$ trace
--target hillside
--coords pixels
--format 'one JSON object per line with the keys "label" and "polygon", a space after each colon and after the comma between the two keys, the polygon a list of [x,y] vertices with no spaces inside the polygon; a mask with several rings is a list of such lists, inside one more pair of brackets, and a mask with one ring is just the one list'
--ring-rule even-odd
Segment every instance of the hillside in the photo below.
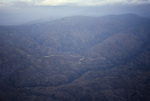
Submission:
{"label": "hillside", "polygon": [[123,15],[111,15],[99,17],[81,16],[75,16],[56,19],[46,22],[34,24],[29,24],[14,26],[0,26],[0,101],[149,101],[150,99],[150,43],[150,20],[133,14],[125,14]]}

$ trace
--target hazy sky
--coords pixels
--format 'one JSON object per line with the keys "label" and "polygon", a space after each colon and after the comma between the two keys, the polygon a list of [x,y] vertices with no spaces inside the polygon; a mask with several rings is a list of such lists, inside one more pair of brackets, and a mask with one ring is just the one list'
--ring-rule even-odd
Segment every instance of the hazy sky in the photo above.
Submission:
{"label": "hazy sky", "polygon": [[1,4],[1,7],[8,6],[27,6],[25,5],[32,6],[51,6],[66,5],[71,5],[86,6],[90,6],[101,5],[120,4],[145,4],[150,3],[150,0],[0,0]]}
{"label": "hazy sky", "polygon": [[0,0],[0,25],[4,25],[19,24],[23,23],[37,19],[49,17],[62,16],[81,15],[99,15],[116,14],[129,13],[133,13],[144,16],[150,16],[150,0]]}

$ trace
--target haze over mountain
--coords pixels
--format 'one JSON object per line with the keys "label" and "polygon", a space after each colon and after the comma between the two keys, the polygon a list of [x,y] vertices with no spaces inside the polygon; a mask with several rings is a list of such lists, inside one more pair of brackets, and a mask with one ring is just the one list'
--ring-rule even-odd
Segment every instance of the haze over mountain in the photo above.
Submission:
{"label": "haze over mountain", "polygon": [[150,44],[150,19],[133,14],[124,14],[120,15],[110,15],[98,17],[99,16],[75,16],[60,18],[40,23],[18,25],[16,26],[0,26],[0,101],[149,101],[150,99]]}
{"label": "haze over mountain", "polygon": [[149,17],[150,19],[150,0],[1,0],[0,3],[0,25],[16,25],[26,23],[35,20],[43,19],[48,18],[62,17],[79,15],[92,16],[101,16],[113,14],[119,14],[132,13],[136,14],[140,16]]}
{"label": "haze over mountain", "polygon": [[1,0],[0,3],[0,101],[150,101],[150,0]]}

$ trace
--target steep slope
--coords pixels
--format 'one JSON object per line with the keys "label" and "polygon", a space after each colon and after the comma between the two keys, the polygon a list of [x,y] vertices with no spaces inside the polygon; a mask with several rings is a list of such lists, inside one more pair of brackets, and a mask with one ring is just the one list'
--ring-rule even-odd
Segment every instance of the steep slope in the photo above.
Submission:
{"label": "steep slope", "polygon": [[113,16],[95,17],[77,16],[65,18],[41,24],[37,24],[28,26],[25,26],[24,31],[25,29],[30,36],[31,34],[31,37],[43,46],[49,47],[49,50],[51,51],[45,52],[47,55],[54,54],[82,54],[83,56],[84,51],[85,51],[92,46],[96,44],[100,43],[106,39],[114,34],[118,33],[121,31],[125,31],[133,27],[138,27],[139,25],[143,25],[147,23],[148,23],[146,19],[144,19],[132,14],[128,14],[130,15],[122,15],[118,16],[112,15]]}
{"label": "steep slope", "polygon": [[131,14],[127,14],[123,15],[112,15],[101,17],[94,17],[80,16],[68,17],[38,24],[15,26],[1,26],[0,29],[0,100],[3,101],[117,101],[150,101],[150,88],[150,49],[149,45],[150,33],[150,20]]}

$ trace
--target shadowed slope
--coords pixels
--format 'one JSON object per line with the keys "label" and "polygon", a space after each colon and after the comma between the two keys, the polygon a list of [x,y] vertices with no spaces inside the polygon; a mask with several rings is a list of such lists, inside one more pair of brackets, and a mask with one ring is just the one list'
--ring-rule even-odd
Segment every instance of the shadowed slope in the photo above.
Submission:
{"label": "shadowed slope", "polygon": [[3,101],[117,101],[142,101],[140,100],[149,101],[150,99],[150,68],[150,49],[149,45],[150,33],[150,20],[131,14],[125,15],[113,15],[101,17],[93,17],[79,16],[69,17],[39,24],[16,26],[11,26],[7,27],[3,26],[0,27],[0,100]]}

